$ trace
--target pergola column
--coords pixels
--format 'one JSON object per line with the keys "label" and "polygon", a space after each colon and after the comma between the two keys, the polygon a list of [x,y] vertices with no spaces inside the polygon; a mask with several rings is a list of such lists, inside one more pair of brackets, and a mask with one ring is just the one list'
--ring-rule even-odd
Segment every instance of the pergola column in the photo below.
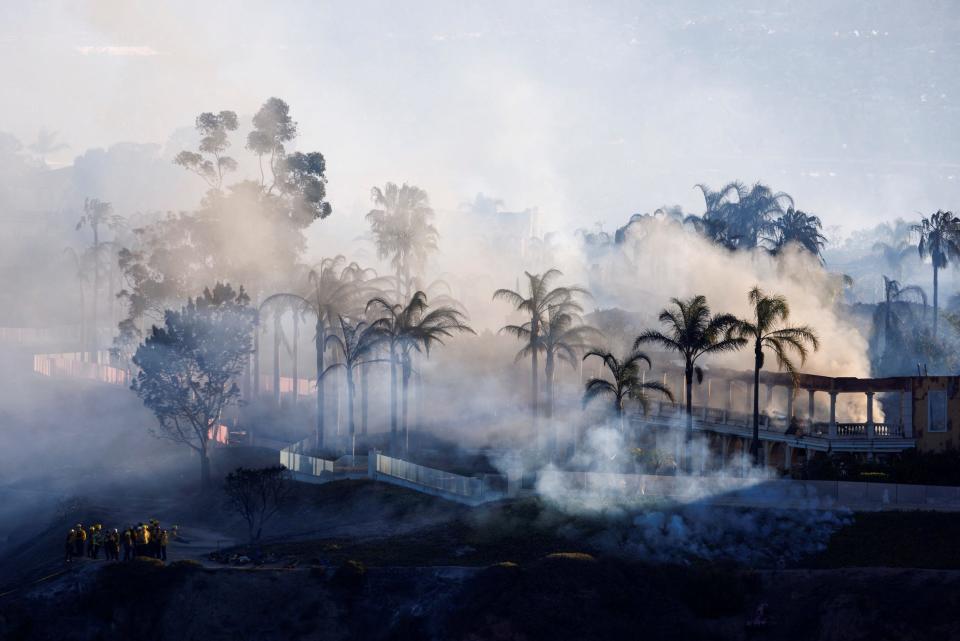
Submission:
{"label": "pergola column", "polygon": [[815,390],[811,389],[808,392],[808,410],[807,417],[812,429],[815,417]]}
{"label": "pergola column", "polygon": [[786,417],[787,423],[789,427],[789,425],[793,416],[793,404],[794,388],[787,388]]}
{"label": "pergola column", "polygon": [[830,407],[829,430],[828,434],[830,438],[837,438],[836,406],[837,396],[838,392],[834,391],[829,391],[830,399]]}
{"label": "pergola column", "polygon": [[866,434],[868,439],[873,439],[875,435],[874,412],[874,405],[873,401],[874,395],[873,391],[866,392],[867,402]]}
{"label": "pergola column", "polygon": [[913,438],[913,395],[912,390],[902,391],[901,402],[901,421],[903,429],[903,436],[909,438]]}

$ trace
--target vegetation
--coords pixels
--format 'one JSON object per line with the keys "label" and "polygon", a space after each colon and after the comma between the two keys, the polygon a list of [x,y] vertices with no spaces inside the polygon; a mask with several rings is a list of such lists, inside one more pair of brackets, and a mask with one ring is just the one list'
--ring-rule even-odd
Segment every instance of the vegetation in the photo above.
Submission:
{"label": "vegetation", "polygon": [[224,490],[229,506],[243,518],[248,527],[248,537],[251,542],[260,540],[265,525],[286,503],[290,499],[292,492],[292,480],[286,468],[281,465],[255,469],[239,467],[226,476]]}
{"label": "vegetation", "polygon": [[960,260],[960,220],[953,213],[948,211],[939,210],[927,218],[923,218],[918,224],[912,226],[912,230],[917,236],[919,240],[917,248],[921,258],[930,257],[933,274],[933,339],[937,337],[939,311],[939,293],[938,272],[954,261]]}
{"label": "vegetation", "polygon": [[434,214],[425,191],[415,186],[404,184],[399,187],[393,183],[387,183],[383,190],[375,186],[371,192],[375,207],[367,215],[379,258],[389,258],[396,274],[397,292],[404,298],[412,294],[411,278],[421,271],[429,254],[437,249],[438,233],[433,223]]}
{"label": "vegetation", "polygon": [[555,317],[564,314],[574,314],[582,311],[582,306],[574,299],[578,295],[588,295],[587,291],[577,286],[566,286],[550,287],[553,280],[563,274],[558,269],[551,269],[541,274],[525,273],[527,281],[527,295],[508,289],[497,289],[493,295],[493,300],[504,300],[510,303],[520,312],[529,318],[523,325],[507,325],[500,331],[512,334],[522,340],[526,340],[528,352],[531,359],[531,408],[534,425],[538,430],[539,400],[539,375],[538,356],[541,350],[541,337],[544,327],[548,324],[551,312]]}
{"label": "vegetation", "polygon": [[348,431],[351,441],[351,455],[355,455],[356,429],[354,417],[355,381],[354,372],[365,364],[377,361],[373,356],[377,348],[384,339],[378,328],[363,321],[351,322],[341,316],[339,320],[339,333],[332,333],[326,336],[327,344],[332,344],[339,349],[342,360],[329,365],[320,375],[321,379],[335,369],[342,368],[345,373],[347,388],[347,415]]}
{"label": "vegetation", "polygon": [[664,384],[654,381],[644,381],[641,369],[641,363],[645,363],[649,369],[652,363],[646,354],[634,351],[621,360],[609,352],[598,350],[591,350],[583,357],[583,361],[592,356],[601,358],[611,378],[592,378],[586,382],[583,398],[584,407],[595,399],[605,397],[612,401],[612,414],[618,418],[621,433],[625,433],[625,425],[624,410],[628,401],[636,401],[643,412],[647,412],[649,403],[648,392],[659,392],[673,402],[673,393]]}
{"label": "vegetation", "polygon": [[753,432],[751,446],[751,454],[755,462],[759,462],[759,376],[765,362],[765,349],[771,350],[776,356],[778,367],[786,370],[796,379],[798,372],[797,367],[791,358],[791,352],[796,352],[802,365],[808,353],[808,344],[815,350],[819,348],[819,341],[813,329],[807,326],[784,326],[788,321],[790,312],[789,305],[783,296],[766,294],[756,286],[748,294],[753,312],[753,318],[739,321],[736,329],[741,338],[747,339],[754,349]]}
{"label": "vegetation", "polygon": [[747,344],[744,338],[735,334],[735,330],[739,327],[737,318],[729,314],[712,315],[705,296],[697,295],[686,300],[670,299],[675,309],[663,309],[658,318],[667,328],[667,334],[653,329],[639,334],[632,348],[636,350],[646,343],[653,343],[681,355],[684,360],[685,392],[687,421],[686,434],[687,441],[691,440],[693,427],[692,396],[694,377],[699,385],[703,379],[703,371],[697,364],[698,359],[704,355],[735,351]]}
{"label": "vegetation", "polygon": [[150,429],[156,436],[189,446],[199,454],[201,468],[201,484],[204,491],[210,487],[209,443],[212,429],[216,429],[226,408],[238,401],[240,392],[235,380],[243,370],[247,359],[252,352],[252,338],[256,312],[249,307],[249,299],[242,287],[236,292],[228,285],[218,283],[212,290],[205,289],[202,296],[192,299],[179,311],[167,310],[163,327],[153,326],[150,336],[138,347],[132,361],[140,369],[131,387],[158,419],[158,429]]}
{"label": "vegetation", "polygon": [[443,344],[443,339],[462,332],[475,333],[464,321],[464,315],[453,306],[443,305],[430,309],[425,292],[417,291],[405,305],[393,304],[383,297],[374,297],[367,304],[366,309],[380,312],[381,316],[372,322],[371,326],[388,348],[391,371],[390,409],[391,413],[391,449],[398,452],[397,413],[397,399],[398,371],[400,376],[400,397],[401,401],[400,422],[405,452],[409,449],[409,437],[407,416],[409,383],[413,368],[412,353],[423,351],[428,355],[432,345]]}

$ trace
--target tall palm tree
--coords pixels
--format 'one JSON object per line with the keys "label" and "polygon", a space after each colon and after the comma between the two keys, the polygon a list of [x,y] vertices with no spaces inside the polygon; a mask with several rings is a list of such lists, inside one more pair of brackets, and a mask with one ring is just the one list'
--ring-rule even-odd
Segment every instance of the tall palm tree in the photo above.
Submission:
{"label": "tall palm tree", "polygon": [[624,410],[627,401],[636,401],[645,414],[648,410],[649,400],[646,392],[653,391],[661,393],[673,402],[673,394],[664,384],[655,381],[644,382],[641,372],[641,363],[645,362],[649,370],[652,363],[646,354],[634,351],[621,360],[609,352],[600,350],[590,350],[583,357],[583,361],[592,356],[601,358],[610,374],[610,378],[592,378],[586,382],[583,398],[583,407],[596,398],[608,397],[612,400],[613,412],[619,421],[621,434],[625,432]]}
{"label": "tall palm tree", "polygon": [[785,213],[773,222],[773,234],[769,240],[771,253],[777,255],[789,244],[796,244],[815,256],[822,262],[822,250],[828,239],[821,233],[822,227],[822,221],[817,216],[789,207]]}
{"label": "tall palm tree", "polygon": [[373,297],[367,304],[367,310],[379,312],[381,316],[370,325],[381,334],[381,341],[388,349],[391,368],[391,450],[397,451],[398,432],[397,391],[399,374],[400,399],[401,403],[400,418],[405,451],[409,449],[409,434],[407,416],[409,382],[413,369],[413,353],[423,352],[428,355],[431,348],[457,332],[475,333],[465,322],[464,314],[454,306],[444,304],[431,309],[425,292],[417,291],[405,305],[396,304],[383,297]]}
{"label": "tall palm tree", "polygon": [[900,319],[896,316],[895,309],[897,303],[907,303],[909,298],[914,298],[922,303],[925,314],[927,302],[927,296],[921,287],[913,285],[903,286],[897,281],[883,275],[884,289],[884,303],[878,305],[874,319],[874,327],[881,325],[880,319],[882,318],[882,324],[884,335],[883,357],[887,356],[888,349],[893,340],[895,325],[899,333]]}
{"label": "tall palm tree", "polygon": [[927,218],[923,218],[919,224],[912,225],[911,230],[919,237],[918,251],[921,258],[930,257],[933,270],[933,338],[936,339],[938,324],[938,271],[948,266],[951,260],[955,261],[960,259],[960,220],[952,212],[939,210]]}
{"label": "tall palm tree", "polygon": [[388,182],[383,189],[373,187],[371,193],[375,207],[365,216],[371,227],[379,258],[383,259],[389,257],[397,279],[397,289],[406,297],[410,292],[410,278],[423,268],[429,254],[437,250],[438,231],[433,224],[434,214],[425,191],[416,186],[404,184],[400,186]]}
{"label": "tall palm tree", "polygon": [[326,381],[320,375],[326,368],[325,354],[327,342],[326,337],[338,327],[340,316],[357,315],[361,310],[362,300],[375,286],[375,273],[371,270],[362,268],[355,262],[347,263],[346,258],[340,255],[322,260],[308,272],[309,291],[305,297],[309,302],[311,310],[316,319],[314,341],[317,378],[316,386],[317,416],[317,447],[322,449],[325,435]]}
{"label": "tall palm tree", "polygon": [[[541,328],[541,333],[536,347],[544,356],[545,365],[544,389],[546,400],[544,408],[546,419],[552,418],[554,402],[554,381],[557,362],[566,363],[575,369],[579,360],[579,353],[589,348],[591,339],[600,339],[603,335],[601,331],[584,323],[581,315],[557,306],[548,309],[547,318]],[[530,321],[518,326],[510,326],[510,332],[527,343],[518,351],[516,357],[517,362],[530,357],[533,347],[530,342]]]}
{"label": "tall palm tree", "polygon": [[529,319],[525,325],[507,325],[500,330],[514,335],[519,339],[527,341],[531,362],[531,402],[533,422],[536,426],[539,412],[538,357],[540,339],[543,325],[548,321],[548,314],[551,308],[555,308],[555,313],[582,313],[582,306],[573,299],[576,294],[589,295],[585,289],[575,286],[565,286],[550,288],[551,282],[563,273],[556,269],[551,269],[541,274],[533,274],[525,272],[527,279],[527,292],[526,297],[516,291],[505,289],[497,289],[492,296],[494,300],[504,300],[511,303],[517,310],[528,315]]}
{"label": "tall palm tree", "polygon": [[78,283],[79,305],[79,338],[81,351],[86,345],[86,307],[84,289],[85,284],[89,280],[87,274],[81,255],[72,247],[66,247],[63,252],[69,257],[71,263],[75,270],[75,274]]}
{"label": "tall palm tree", "polygon": [[372,356],[378,345],[383,339],[383,335],[374,327],[363,321],[352,323],[342,316],[338,317],[339,333],[331,333],[326,336],[326,342],[334,345],[340,352],[342,360],[329,365],[320,375],[321,379],[334,369],[344,368],[347,387],[347,414],[348,430],[351,440],[351,455],[355,457],[356,431],[354,417],[354,404],[355,392],[354,373],[356,369],[370,362],[378,362]]}
{"label": "tall palm tree", "polygon": [[100,274],[101,250],[103,246],[100,235],[102,226],[115,230],[122,222],[122,217],[113,213],[112,204],[93,198],[86,198],[84,204],[84,213],[76,224],[76,231],[85,226],[89,227],[93,235],[93,285],[91,295],[91,315],[92,327],[91,358],[97,349],[98,333],[98,298],[100,290],[99,280]]}
{"label": "tall palm tree", "polygon": [[764,363],[764,349],[771,349],[777,357],[778,368],[787,370],[796,381],[798,374],[797,368],[790,356],[790,351],[795,351],[800,358],[800,365],[804,363],[808,353],[808,344],[815,350],[819,348],[819,341],[813,329],[808,326],[783,326],[788,322],[790,311],[787,300],[782,295],[768,295],[755,286],[748,294],[753,313],[751,320],[739,320],[736,330],[739,335],[754,345],[754,386],[753,409],[753,432],[751,446],[751,453],[755,463],[759,462],[759,375]]}
{"label": "tall palm tree", "polygon": [[691,440],[693,430],[692,393],[694,377],[698,384],[702,382],[703,372],[696,362],[701,356],[738,350],[746,344],[746,340],[735,334],[739,322],[732,314],[717,314],[711,316],[705,295],[696,295],[684,300],[672,298],[671,302],[675,309],[663,309],[659,315],[659,320],[667,329],[666,333],[651,329],[640,334],[634,342],[633,349],[638,350],[644,343],[653,343],[680,354],[684,360],[686,411],[686,440]]}
{"label": "tall palm tree", "polygon": [[[273,362],[273,381],[274,403],[279,406],[280,400],[280,346],[282,342],[285,346],[292,362],[292,377],[294,381],[293,389],[294,403],[298,401],[299,359],[299,324],[305,314],[314,311],[310,301],[300,294],[284,292],[268,296],[258,307],[258,319],[263,316],[262,310],[269,307],[273,318],[274,331]],[[288,341],[282,329],[281,319],[286,312],[292,313],[293,323],[293,331],[292,342]]]}

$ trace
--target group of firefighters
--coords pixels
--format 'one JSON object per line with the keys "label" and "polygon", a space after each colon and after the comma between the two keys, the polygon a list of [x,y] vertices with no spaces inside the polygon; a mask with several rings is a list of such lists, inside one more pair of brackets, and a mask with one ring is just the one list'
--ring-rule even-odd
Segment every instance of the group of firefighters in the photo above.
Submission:
{"label": "group of firefighters", "polygon": [[[152,519],[147,523],[139,523],[135,526],[128,527],[121,531],[117,529],[104,529],[100,523],[85,527],[79,523],[67,533],[65,548],[65,561],[69,564],[74,558],[87,556],[92,559],[98,559],[102,548],[107,560],[119,561],[121,550],[123,551],[123,560],[128,561],[138,556],[157,558],[165,561],[167,557],[167,546],[171,537],[171,532],[160,527],[159,521]],[[176,526],[172,526],[172,536],[176,538]]]}

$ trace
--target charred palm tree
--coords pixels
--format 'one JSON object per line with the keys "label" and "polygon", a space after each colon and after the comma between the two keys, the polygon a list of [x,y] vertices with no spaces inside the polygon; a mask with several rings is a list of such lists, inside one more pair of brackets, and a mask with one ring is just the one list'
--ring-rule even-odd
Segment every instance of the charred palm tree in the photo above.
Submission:
{"label": "charred palm tree", "polygon": [[911,230],[919,237],[918,251],[921,258],[930,257],[933,271],[933,338],[936,340],[939,314],[938,307],[938,272],[949,265],[950,261],[960,260],[960,220],[952,212],[939,210],[927,218],[923,218],[919,224],[912,225]]}
{"label": "charred palm tree", "polygon": [[338,317],[339,333],[331,333],[326,336],[326,343],[331,344],[339,350],[342,360],[330,365],[321,373],[320,378],[324,378],[328,373],[341,367],[345,372],[347,391],[347,403],[348,431],[351,441],[351,455],[355,457],[356,433],[354,415],[354,403],[355,393],[354,372],[364,364],[377,361],[372,356],[383,338],[382,333],[372,326],[363,321],[352,323],[340,316]]}
{"label": "charred palm tree", "polygon": [[587,291],[577,286],[569,286],[550,288],[550,283],[562,273],[556,269],[551,269],[541,274],[533,274],[525,272],[527,279],[527,292],[526,296],[510,289],[499,289],[493,293],[493,300],[504,300],[511,303],[517,310],[528,316],[525,330],[523,325],[507,325],[500,331],[512,334],[522,340],[526,340],[531,360],[531,402],[533,422],[536,427],[539,411],[538,358],[540,337],[552,307],[557,314],[582,312],[582,306],[573,298],[578,294],[589,295]]}
{"label": "charred palm tree", "polygon": [[374,297],[367,304],[367,311],[381,315],[370,325],[381,334],[381,340],[388,350],[391,375],[390,409],[391,413],[391,448],[394,453],[398,450],[398,384],[401,404],[399,415],[405,450],[409,450],[409,437],[407,419],[407,406],[409,382],[413,369],[412,355],[422,351],[428,355],[431,348],[457,332],[475,333],[465,322],[464,314],[457,308],[447,305],[439,306],[431,309],[426,296],[422,291],[417,291],[405,305],[392,303],[384,297]]}
{"label": "charred palm tree", "polygon": [[602,359],[610,375],[610,378],[592,378],[586,383],[583,398],[584,408],[594,399],[604,397],[609,398],[612,402],[613,413],[619,420],[621,433],[625,432],[624,410],[628,401],[636,401],[645,414],[649,405],[648,391],[660,392],[673,402],[672,392],[660,382],[644,382],[641,370],[641,363],[646,363],[648,370],[651,366],[651,361],[645,353],[634,351],[621,361],[610,352],[599,350],[591,350],[584,355],[583,360],[595,356]]}
{"label": "charred palm tree", "polygon": [[755,286],[748,294],[753,313],[752,319],[738,321],[736,329],[738,335],[753,344],[754,354],[753,432],[751,446],[751,453],[755,463],[759,463],[759,376],[765,360],[764,349],[770,349],[776,355],[778,367],[789,372],[796,383],[798,371],[790,356],[791,351],[796,352],[802,366],[808,354],[808,344],[815,350],[819,348],[819,341],[813,329],[808,326],[784,326],[789,319],[790,309],[785,297],[778,295],[768,295]]}
{"label": "charred palm tree", "polygon": [[738,350],[746,344],[746,340],[735,334],[739,321],[731,314],[711,315],[705,296],[697,295],[685,300],[671,299],[674,309],[665,309],[660,312],[659,321],[666,326],[666,333],[655,330],[648,330],[639,335],[634,342],[633,349],[638,350],[644,343],[653,343],[682,356],[684,361],[686,411],[686,441],[691,439],[693,430],[692,393],[694,378],[699,385],[703,379],[703,372],[696,362],[701,356]]}

